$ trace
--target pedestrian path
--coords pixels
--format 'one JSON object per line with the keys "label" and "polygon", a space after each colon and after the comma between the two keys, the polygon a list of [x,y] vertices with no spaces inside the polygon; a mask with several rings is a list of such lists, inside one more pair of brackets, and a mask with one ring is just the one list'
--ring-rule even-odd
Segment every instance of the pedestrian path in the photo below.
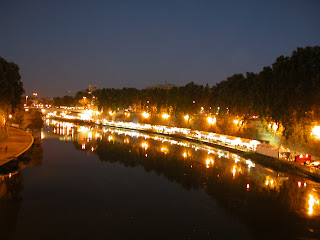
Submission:
{"label": "pedestrian path", "polygon": [[34,141],[34,138],[28,133],[22,130],[16,128],[10,127],[9,128],[9,137],[6,141],[2,142],[0,142],[0,166],[19,156],[29,149],[32,145]]}

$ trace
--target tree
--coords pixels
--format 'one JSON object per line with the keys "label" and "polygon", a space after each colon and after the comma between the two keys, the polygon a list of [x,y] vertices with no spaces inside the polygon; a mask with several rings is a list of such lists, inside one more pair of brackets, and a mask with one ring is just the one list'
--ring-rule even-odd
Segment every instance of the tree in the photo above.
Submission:
{"label": "tree", "polygon": [[21,77],[19,73],[19,66],[16,64],[12,62],[8,62],[4,59],[0,57],[0,103],[2,107],[2,108],[6,108],[7,111],[11,111],[13,112],[14,110],[18,105],[21,101],[21,97],[24,92],[23,85],[21,81]]}
{"label": "tree", "polygon": [[43,127],[43,123],[42,116],[41,112],[37,111],[29,111],[31,112],[26,112],[23,119],[23,128],[27,129],[28,128],[32,130],[32,132],[35,132],[35,130],[39,130]]}

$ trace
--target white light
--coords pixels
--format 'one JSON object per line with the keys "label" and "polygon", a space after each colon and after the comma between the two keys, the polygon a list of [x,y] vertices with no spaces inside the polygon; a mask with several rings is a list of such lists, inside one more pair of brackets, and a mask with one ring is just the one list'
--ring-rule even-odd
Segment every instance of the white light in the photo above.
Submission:
{"label": "white light", "polygon": [[171,116],[165,113],[163,114],[162,115],[163,120],[164,119],[167,119]]}
{"label": "white light", "polygon": [[151,115],[147,112],[143,112],[142,115],[144,118],[149,118],[150,116]]}
{"label": "white light", "polygon": [[208,118],[207,116],[207,122],[212,125],[216,123],[216,118],[215,117],[213,118],[209,116]]}

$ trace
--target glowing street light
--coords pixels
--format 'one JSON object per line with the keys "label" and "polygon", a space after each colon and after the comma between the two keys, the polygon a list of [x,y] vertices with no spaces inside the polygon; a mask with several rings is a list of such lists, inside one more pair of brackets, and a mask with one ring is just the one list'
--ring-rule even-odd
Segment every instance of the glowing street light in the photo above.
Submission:
{"label": "glowing street light", "polygon": [[189,121],[190,118],[189,115],[185,115],[184,118],[186,121]]}
{"label": "glowing street light", "polygon": [[278,126],[275,122],[272,126],[273,130],[276,131],[278,130]]}
{"label": "glowing street light", "polygon": [[214,160],[211,158],[207,158],[206,161],[206,168],[207,168],[211,167],[208,165],[211,164],[213,165],[214,164]]}
{"label": "glowing street light", "polygon": [[311,135],[313,135],[316,139],[320,139],[320,126],[315,126],[312,128]]}
{"label": "glowing street light", "polygon": [[163,114],[162,115],[163,120],[164,119],[167,119],[171,116],[166,113],[165,113]]}
{"label": "glowing street light", "polygon": [[213,118],[209,116],[207,118],[207,122],[211,125],[215,124],[216,122],[216,118],[215,117]]}
{"label": "glowing street light", "polygon": [[149,119],[150,115],[148,112],[144,112],[143,111],[142,116],[147,119],[148,117]]}
{"label": "glowing street light", "polygon": [[161,152],[165,153],[166,155],[168,152],[168,148],[166,147],[161,147]]}
{"label": "glowing street light", "polygon": [[148,142],[143,142],[141,145],[144,150],[147,150],[149,147],[150,146],[146,143]]}

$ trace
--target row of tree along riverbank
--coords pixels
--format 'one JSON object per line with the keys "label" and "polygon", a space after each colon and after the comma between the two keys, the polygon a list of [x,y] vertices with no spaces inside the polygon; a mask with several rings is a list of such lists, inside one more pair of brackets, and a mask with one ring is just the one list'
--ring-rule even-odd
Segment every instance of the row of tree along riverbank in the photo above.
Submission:
{"label": "row of tree along riverbank", "polygon": [[[105,112],[129,109],[136,111],[145,111],[149,113],[166,113],[175,118],[177,122],[181,120],[181,116],[188,115],[192,116],[200,114],[217,115],[221,121],[217,122],[216,129],[210,125],[213,131],[225,133],[233,128],[233,124],[225,124],[231,116],[238,118],[238,123],[245,124],[254,117],[258,117],[265,126],[272,125],[275,132],[289,141],[293,147],[296,143],[304,148],[308,148],[314,151],[319,150],[320,142],[315,138],[320,138],[314,130],[315,125],[320,127],[320,46],[300,48],[293,51],[291,57],[279,56],[273,64],[265,67],[258,73],[235,74],[211,87],[207,84],[206,86],[198,85],[193,82],[183,86],[166,89],[155,88],[138,90],[134,88],[112,89],[103,88],[94,92],[84,91],[78,92],[75,97],[67,96],[60,98],[54,98],[53,105],[78,105],[90,108],[94,107]],[[194,128],[200,128],[205,125],[196,121],[190,124],[199,124]]]}

